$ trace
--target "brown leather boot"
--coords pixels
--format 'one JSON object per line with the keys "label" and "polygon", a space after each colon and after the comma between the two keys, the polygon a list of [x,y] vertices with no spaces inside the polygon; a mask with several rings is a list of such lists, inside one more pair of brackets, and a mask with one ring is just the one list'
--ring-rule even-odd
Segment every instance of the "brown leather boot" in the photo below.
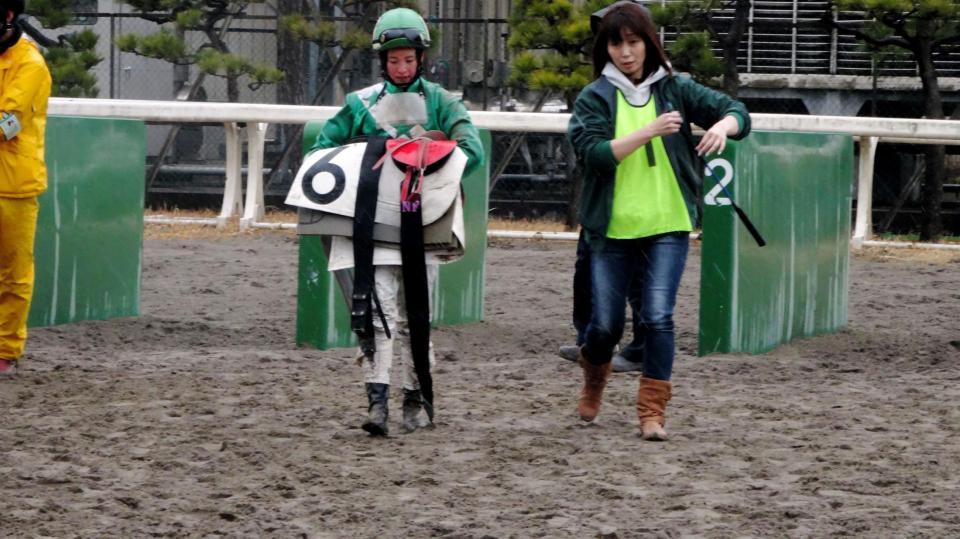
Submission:
{"label": "brown leather boot", "polygon": [[601,404],[603,392],[612,371],[612,363],[608,362],[602,365],[594,365],[585,359],[581,348],[578,359],[584,375],[584,383],[579,398],[578,409],[581,419],[587,422],[591,422],[597,417]]}
{"label": "brown leather boot", "polygon": [[663,427],[665,423],[665,408],[672,395],[672,385],[670,381],[660,380],[643,376],[640,380],[637,402],[637,409],[640,425],[642,439],[650,441],[663,441],[669,439]]}

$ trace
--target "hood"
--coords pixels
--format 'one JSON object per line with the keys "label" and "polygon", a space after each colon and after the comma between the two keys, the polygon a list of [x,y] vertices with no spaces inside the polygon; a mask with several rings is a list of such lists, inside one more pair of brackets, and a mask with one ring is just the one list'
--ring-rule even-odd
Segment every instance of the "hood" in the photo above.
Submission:
{"label": "hood", "polygon": [[602,71],[602,75],[606,77],[611,83],[623,93],[626,99],[631,105],[638,106],[644,106],[650,98],[652,85],[668,76],[668,71],[662,66],[655,72],[646,78],[638,84],[635,84],[624,75],[612,62],[608,62]]}

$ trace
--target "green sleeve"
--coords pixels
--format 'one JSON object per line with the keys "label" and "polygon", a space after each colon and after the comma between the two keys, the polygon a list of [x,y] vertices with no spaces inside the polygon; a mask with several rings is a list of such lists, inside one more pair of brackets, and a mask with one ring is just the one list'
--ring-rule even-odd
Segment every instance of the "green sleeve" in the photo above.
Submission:
{"label": "green sleeve", "polygon": [[446,91],[441,91],[440,124],[443,130],[451,140],[456,140],[460,149],[465,153],[468,159],[464,172],[464,176],[468,175],[484,162],[484,148],[477,129],[472,123],[468,112],[462,101]]}
{"label": "green sleeve", "polygon": [[738,111],[732,111],[726,115],[734,117],[738,124],[738,135],[743,132],[746,125],[746,120],[744,116]]}
{"label": "green sleeve", "polygon": [[587,169],[607,175],[615,172],[618,162],[612,151],[611,142],[613,138],[612,127],[614,121],[608,108],[602,100],[594,93],[585,89],[576,100],[568,128],[568,137],[577,155],[578,161]]}
{"label": "green sleeve", "polygon": [[737,119],[740,129],[738,133],[729,138],[739,140],[747,136],[751,129],[750,115],[745,105],[727,95],[699,84],[688,78],[679,78],[681,94],[685,111],[686,121],[691,121],[706,130],[726,116],[731,115]]}
{"label": "green sleeve", "polygon": [[341,146],[345,144],[352,138],[352,134],[354,123],[354,117],[353,110],[349,103],[350,99],[348,95],[347,102],[337,113],[333,118],[325,122],[315,141],[307,153],[309,153],[317,149],[331,148]]}

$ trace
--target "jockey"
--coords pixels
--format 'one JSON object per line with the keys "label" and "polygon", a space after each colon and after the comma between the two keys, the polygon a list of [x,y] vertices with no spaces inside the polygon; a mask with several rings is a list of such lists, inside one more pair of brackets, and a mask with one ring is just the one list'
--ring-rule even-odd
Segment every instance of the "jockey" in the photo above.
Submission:
{"label": "jockey", "polygon": [[[386,11],[376,23],[372,37],[372,47],[380,56],[383,81],[347,95],[344,105],[333,118],[325,123],[311,150],[339,147],[355,138],[372,136],[394,138],[415,137],[428,131],[440,131],[449,139],[455,141],[467,158],[464,176],[483,162],[482,143],[462,101],[438,85],[423,79],[424,64],[431,41],[427,25],[417,12],[403,7]],[[368,402],[368,417],[361,427],[375,437],[387,435],[390,372],[393,361],[396,336],[409,334],[404,288],[403,263],[399,251],[378,248],[373,263],[374,292],[383,316],[373,316],[374,350],[370,353],[362,353],[361,361]],[[411,353],[408,347],[400,346],[400,358],[403,369],[403,427],[408,432],[431,425],[431,408],[426,409]],[[428,262],[426,270],[427,305],[431,305],[439,266]],[[431,342],[428,351],[430,366],[434,363],[433,347]]]}

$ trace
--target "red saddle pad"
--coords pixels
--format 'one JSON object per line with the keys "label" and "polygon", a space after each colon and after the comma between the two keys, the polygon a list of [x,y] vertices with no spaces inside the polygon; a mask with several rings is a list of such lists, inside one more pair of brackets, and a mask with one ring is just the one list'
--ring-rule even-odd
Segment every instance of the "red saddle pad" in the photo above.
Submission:
{"label": "red saddle pad", "polygon": [[386,144],[387,152],[401,168],[405,166],[417,169],[440,168],[432,165],[438,165],[442,166],[442,162],[450,155],[457,146],[457,142],[450,140],[430,140],[421,138],[412,140],[398,139],[388,140]]}

